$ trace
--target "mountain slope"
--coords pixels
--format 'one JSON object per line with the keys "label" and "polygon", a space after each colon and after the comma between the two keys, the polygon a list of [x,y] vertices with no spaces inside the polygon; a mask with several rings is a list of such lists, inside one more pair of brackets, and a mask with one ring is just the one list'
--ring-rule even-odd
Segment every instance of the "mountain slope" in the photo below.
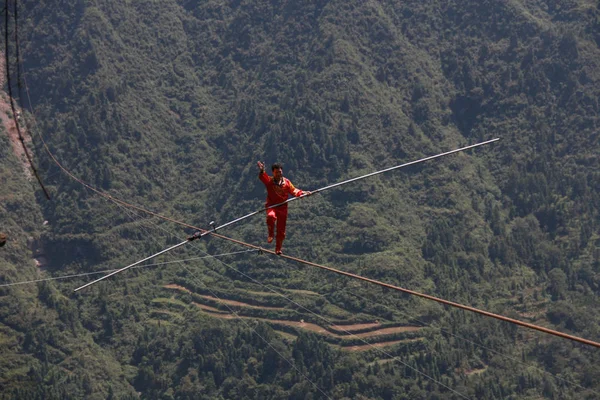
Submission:
{"label": "mountain slope", "polygon": [[[140,1],[109,1],[54,5],[46,1],[22,1],[20,40],[28,87],[39,128],[55,155],[79,177],[112,195],[192,224],[224,223],[261,207],[265,191],[256,178],[256,160],[284,162],[284,172],[297,186],[307,190],[493,137],[502,138],[496,145],[353,183],[291,204],[285,252],[377,279],[597,340],[596,295],[600,287],[598,129],[600,79],[597,6],[589,2],[495,1],[406,2],[298,1]],[[23,299],[23,311],[42,307],[45,316],[32,328],[23,316],[17,317],[20,334],[36,338],[19,341],[17,333],[7,330],[12,354],[26,354],[32,364],[50,365],[36,371],[47,383],[36,389],[18,386],[30,376],[21,365],[6,363],[8,398],[25,389],[38,396],[125,396],[192,398],[199,393],[208,398],[322,398],[460,398],[439,383],[472,398],[584,398],[600,390],[592,377],[597,357],[592,350],[409,298],[263,257],[238,256],[225,260],[139,270],[74,297],[69,291],[83,280],[7,290],[7,297]],[[37,204],[24,183],[9,191],[25,198],[14,205],[41,238],[51,275],[97,271],[131,263],[183,239],[189,231],[107,203],[61,173],[43,153],[34,134],[34,144],[54,200]],[[385,354],[350,355],[332,350],[322,337],[300,334],[293,342],[275,333],[272,326],[212,319],[190,306],[183,311],[158,309],[163,285],[175,283],[235,300],[239,291],[266,291],[260,284],[317,292],[323,297],[302,300],[310,310],[328,319],[432,324],[422,343],[393,347]],[[261,216],[222,231],[226,235],[261,244],[266,232]],[[211,238],[164,260],[231,252],[237,248]],[[32,266],[19,270],[30,255],[6,253],[10,281],[37,276]],[[60,352],[93,360],[92,366],[57,355],[50,357],[31,346],[59,341],[66,343]],[[70,381],[73,388],[54,395],[54,382],[85,371],[87,378]],[[436,380],[437,384],[399,362],[373,366],[374,357],[394,357]],[[307,318],[305,310],[289,304],[288,318]],[[3,156],[1,163],[18,177],[17,168]],[[7,310],[3,315],[3,326],[14,325]],[[525,364],[515,369],[514,357]]]}

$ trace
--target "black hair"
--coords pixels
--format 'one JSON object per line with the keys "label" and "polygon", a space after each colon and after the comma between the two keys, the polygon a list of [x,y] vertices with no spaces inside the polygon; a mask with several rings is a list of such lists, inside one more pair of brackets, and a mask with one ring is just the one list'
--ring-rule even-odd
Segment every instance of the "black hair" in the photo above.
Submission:
{"label": "black hair", "polygon": [[282,169],[282,164],[280,163],[275,163],[271,166],[271,170],[274,171],[276,169]]}

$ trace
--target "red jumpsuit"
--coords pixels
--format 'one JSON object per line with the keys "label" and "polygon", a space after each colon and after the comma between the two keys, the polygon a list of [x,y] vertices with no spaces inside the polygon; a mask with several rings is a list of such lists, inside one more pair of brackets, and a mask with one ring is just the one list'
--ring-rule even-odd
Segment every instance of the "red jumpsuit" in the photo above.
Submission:
{"label": "red jumpsuit", "polygon": [[[289,195],[299,197],[303,195],[303,191],[295,188],[293,184],[286,178],[282,178],[281,184],[275,183],[273,178],[263,171],[259,174],[259,178],[265,185],[267,192],[267,197],[265,205],[266,208],[286,201]],[[277,221],[276,252],[281,252],[282,244],[285,237],[287,216],[288,204],[281,205],[283,206],[268,209],[266,219],[269,237],[274,237],[275,222]]]}

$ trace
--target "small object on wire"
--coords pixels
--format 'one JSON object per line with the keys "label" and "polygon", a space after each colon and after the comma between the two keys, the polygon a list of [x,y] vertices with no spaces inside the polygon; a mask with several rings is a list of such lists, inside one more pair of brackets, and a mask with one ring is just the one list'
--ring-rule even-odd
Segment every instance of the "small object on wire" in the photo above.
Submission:
{"label": "small object on wire", "polygon": [[193,235],[189,236],[187,240],[190,241],[196,240],[197,239],[203,236],[201,231],[196,231]]}

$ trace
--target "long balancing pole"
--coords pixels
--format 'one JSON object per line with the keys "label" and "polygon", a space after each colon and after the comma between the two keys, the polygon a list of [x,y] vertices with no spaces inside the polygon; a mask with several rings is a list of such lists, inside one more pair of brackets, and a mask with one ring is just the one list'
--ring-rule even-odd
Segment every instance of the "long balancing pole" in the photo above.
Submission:
{"label": "long balancing pole", "polygon": [[[212,229],[193,236],[187,240],[143,259],[137,262],[117,270],[107,275],[74,289],[74,293],[78,291],[119,273],[153,258],[157,256],[168,252],[187,243],[188,242],[203,237],[220,229],[236,223],[269,209],[279,207],[290,202],[308,196],[303,194],[303,196],[291,198],[281,203],[260,209],[216,227]],[[498,141],[499,137],[490,140],[471,145],[446,152],[413,161],[364,175],[340,182],[312,191],[311,194],[321,192],[343,185],[383,173],[413,165],[426,161],[489,144]]]}

